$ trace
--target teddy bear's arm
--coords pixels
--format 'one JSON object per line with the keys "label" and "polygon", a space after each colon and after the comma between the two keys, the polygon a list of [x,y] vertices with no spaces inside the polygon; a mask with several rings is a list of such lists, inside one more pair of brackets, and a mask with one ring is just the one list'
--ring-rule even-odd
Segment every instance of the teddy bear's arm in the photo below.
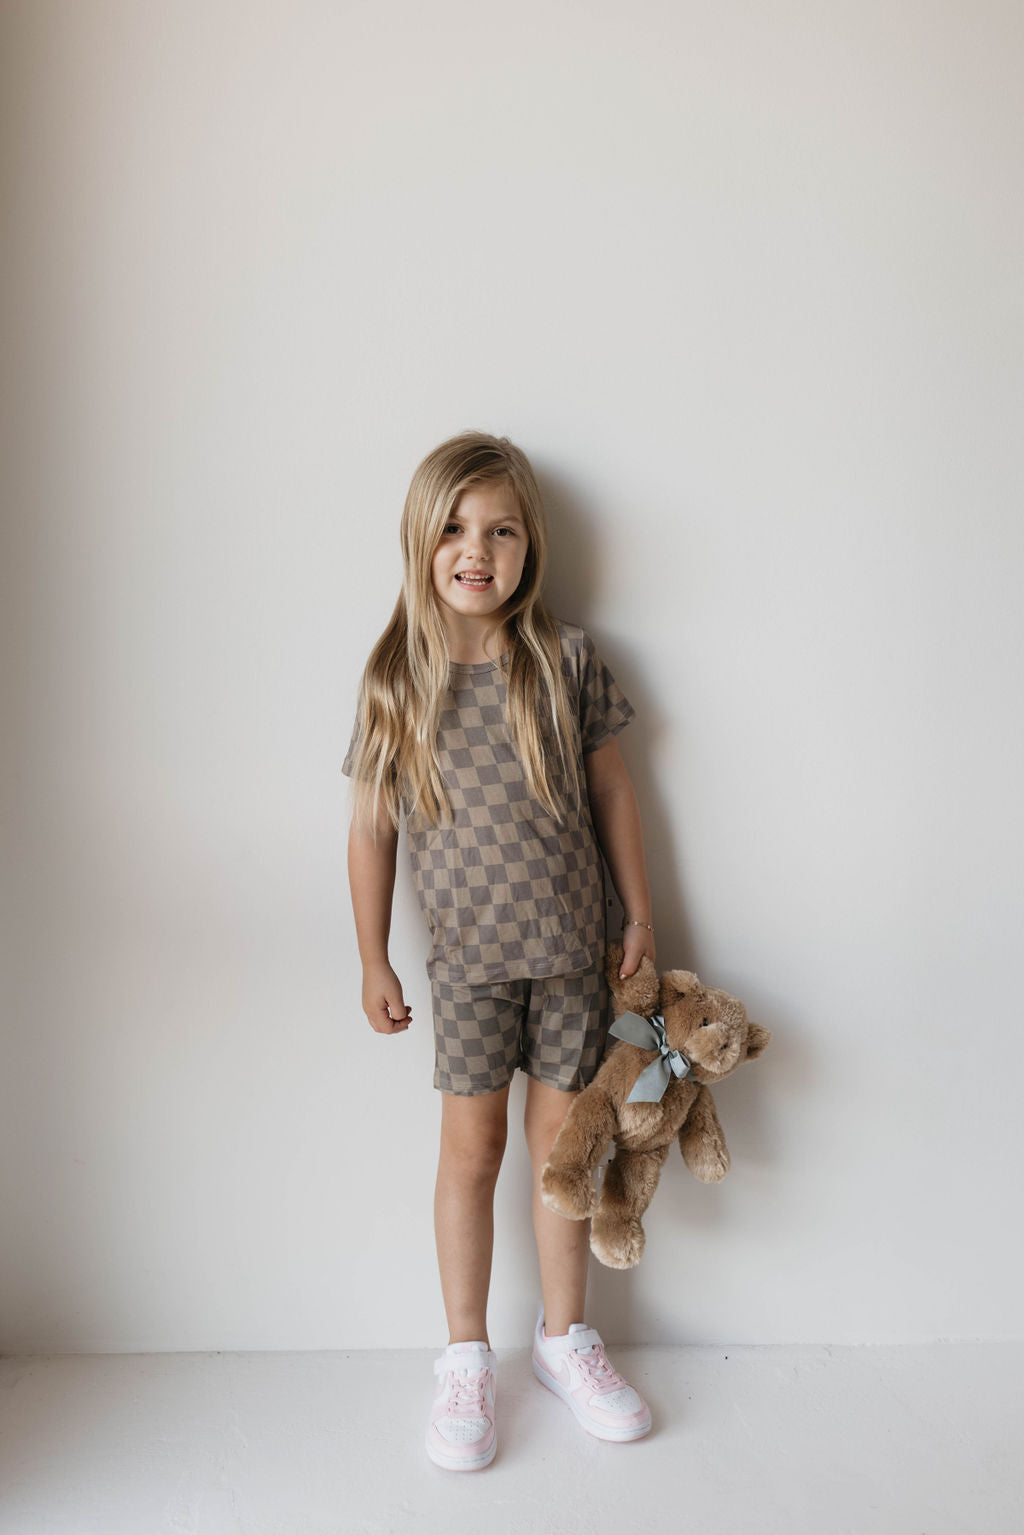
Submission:
{"label": "teddy bear's arm", "polygon": [[541,1199],[546,1206],[569,1219],[584,1219],[591,1215],[596,1205],[594,1173],[602,1154],[616,1128],[616,1113],[610,1097],[599,1081],[595,1080],[574,1099],[559,1131],[541,1175]]}
{"label": "teddy bear's arm", "polygon": [[723,1178],[730,1167],[730,1158],[711,1092],[706,1085],[700,1084],[690,1111],[679,1132],[678,1138],[683,1157],[692,1173],[702,1182],[715,1182]]}
{"label": "teddy bear's arm", "polygon": [[556,1140],[552,1156],[561,1144],[561,1158],[585,1165],[590,1171],[594,1171],[617,1127],[616,1109],[608,1092],[600,1081],[595,1081],[575,1097]]}

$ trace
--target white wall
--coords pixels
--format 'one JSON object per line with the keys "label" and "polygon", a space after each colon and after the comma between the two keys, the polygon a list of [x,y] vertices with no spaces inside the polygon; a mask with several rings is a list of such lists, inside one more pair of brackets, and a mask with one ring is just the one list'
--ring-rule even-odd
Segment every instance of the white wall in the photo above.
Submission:
{"label": "white wall", "polygon": [[[639,716],[620,739],[642,801],[662,965],[692,965],[776,1031],[770,1052],[717,1095],[734,1160],[728,1180],[709,1190],[671,1161],[648,1221],[649,1254],[631,1275],[594,1268],[590,1318],[614,1339],[852,1342],[1020,1336],[1019,1275],[1021,809],[1021,13],[1015,4],[599,4],[439,5],[52,2],[7,8],[3,51],[10,305],[3,720],[10,940],[0,1155],[4,1207],[0,1345],[8,1351],[345,1348],[444,1341],[430,1217],[440,1099],[433,1090],[425,934],[402,856],[391,952],[417,1016],[408,1036],[382,1040],[363,1021],[345,863],[349,786],[340,774],[362,664],[398,593],[398,520],[411,469],[439,439],[468,426],[511,434],[536,463],[553,520],[552,609],[593,632]],[[499,1186],[493,1341],[523,1344],[536,1307],[524,1148],[516,1133]]]}

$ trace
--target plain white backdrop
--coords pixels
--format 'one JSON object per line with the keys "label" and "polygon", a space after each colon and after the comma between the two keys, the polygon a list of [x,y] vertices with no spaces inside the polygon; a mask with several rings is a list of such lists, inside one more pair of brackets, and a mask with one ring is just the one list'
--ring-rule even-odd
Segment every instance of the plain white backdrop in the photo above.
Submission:
{"label": "plain white backdrop", "polygon": [[[724,1184],[705,1189],[672,1159],[647,1221],[648,1255],[632,1274],[593,1269],[590,1317],[610,1341],[852,1343],[1019,1337],[1021,804],[1022,362],[1022,16],[1016,4],[807,3],[471,4],[47,0],[5,7],[2,100],[7,238],[2,742],[7,941],[0,1127],[0,1348],[8,1352],[325,1349],[443,1344],[431,1211],[437,1131],[424,928],[400,846],[391,953],[417,1021],[406,1036],[378,1038],[365,1023],[345,864],[350,785],[341,775],[361,668],[400,587],[399,516],[411,471],[429,447],[466,426],[511,435],[535,463],[552,524],[549,606],[591,632],[638,715],[619,738],[641,798],[661,966],[686,966],[742,997],[775,1042],[716,1095],[734,1163]],[[498,1190],[492,1342],[525,1344],[537,1306],[525,1149],[515,1124]]]}

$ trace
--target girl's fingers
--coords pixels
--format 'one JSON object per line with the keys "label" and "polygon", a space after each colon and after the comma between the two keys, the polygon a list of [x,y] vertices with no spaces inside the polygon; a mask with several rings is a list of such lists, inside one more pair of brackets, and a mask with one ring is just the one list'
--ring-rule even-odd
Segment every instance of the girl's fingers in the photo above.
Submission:
{"label": "girl's fingers", "polygon": [[654,961],[654,945],[651,937],[639,935],[635,938],[628,934],[623,946],[623,960],[620,966],[619,978],[627,978],[633,975],[636,971],[642,958],[646,954]]}
{"label": "girl's fingers", "polygon": [[[389,1006],[386,1002],[382,1002],[374,1015],[366,1013],[371,1025],[376,1032],[388,1034],[406,1030],[412,1020],[412,1008],[406,1008],[404,1017],[393,1017]],[[395,1004],[396,1012],[400,1004]]]}
{"label": "girl's fingers", "polygon": [[[384,1026],[384,1031],[392,1033],[406,1030],[412,1019],[412,1013],[411,1008],[405,1007],[404,1016],[398,1017],[393,1016],[390,1004],[383,1004]],[[396,1012],[402,1004],[394,1004]]]}

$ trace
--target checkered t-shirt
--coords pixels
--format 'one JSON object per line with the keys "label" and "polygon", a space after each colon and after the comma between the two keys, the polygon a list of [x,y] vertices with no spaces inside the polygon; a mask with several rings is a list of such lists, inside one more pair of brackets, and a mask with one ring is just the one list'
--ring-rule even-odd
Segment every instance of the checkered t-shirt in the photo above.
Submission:
{"label": "checkered t-shirt", "polygon": [[[582,757],[612,739],[635,715],[585,630],[558,619],[563,665],[580,730],[576,745],[584,794],[570,803],[565,821],[558,823],[530,793],[506,718],[506,686],[497,662],[450,665],[451,684],[438,725],[438,760],[453,807],[453,826],[431,827],[409,818],[407,800],[402,801],[415,887],[433,942],[426,968],[431,979],[471,985],[529,977],[548,977],[579,972],[599,964],[605,944],[604,868],[585,791]],[[341,771],[351,775],[359,732],[357,722]]]}

